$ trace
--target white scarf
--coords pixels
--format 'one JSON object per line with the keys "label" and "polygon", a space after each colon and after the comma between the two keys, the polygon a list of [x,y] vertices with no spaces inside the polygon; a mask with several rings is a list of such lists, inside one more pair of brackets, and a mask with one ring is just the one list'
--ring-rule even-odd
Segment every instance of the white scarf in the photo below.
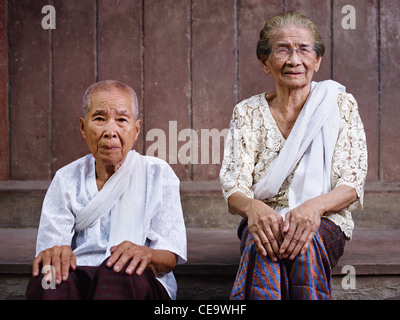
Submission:
{"label": "white scarf", "polygon": [[331,80],[319,82],[312,82],[309,96],[295,123],[294,127],[275,161],[266,176],[253,186],[255,198],[261,200],[273,197],[277,194],[284,181],[294,169],[299,160],[301,160],[294,174],[289,190],[289,207],[281,210],[280,214],[284,217],[287,212],[314,197],[327,193],[331,190],[331,170],[334,148],[338,137],[340,122],[340,117],[337,102],[338,93],[346,89],[340,84]]}
{"label": "white scarf", "polygon": [[77,232],[88,228],[96,224],[100,218],[111,210],[111,224],[110,237],[107,250],[109,254],[110,247],[117,245],[123,241],[127,240],[139,245],[144,245],[146,240],[144,232],[145,226],[148,221],[145,216],[146,198],[146,173],[145,166],[141,163],[142,159],[135,151],[130,151],[127,155],[124,162],[121,166],[107,181],[102,188],[96,195],[76,217],[75,228]]}
{"label": "white scarf", "polygon": [[[129,241],[135,244],[143,246],[146,245],[147,236],[150,229],[150,223],[160,204],[158,200],[162,196],[163,188],[160,178],[151,185],[147,180],[147,163],[144,157],[132,150],[127,155],[124,162],[121,166],[107,181],[103,187],[96,195],[76,217],[75,224],[75,230],[78,232],[86,229],[96,224],[102,216],[111,211],[111,223],[110,236],[106,252],[106,257],[110,255],[110,248],[124,241]],[[157,279],[161,282],[168,292],[172,299],[176,299],[177,284],[172,272],[158,276]],[[151,188],[151,193],[152,201],[148,201],[149,194],[148,193]],[[162,242],[163,238],[156,240]]]}

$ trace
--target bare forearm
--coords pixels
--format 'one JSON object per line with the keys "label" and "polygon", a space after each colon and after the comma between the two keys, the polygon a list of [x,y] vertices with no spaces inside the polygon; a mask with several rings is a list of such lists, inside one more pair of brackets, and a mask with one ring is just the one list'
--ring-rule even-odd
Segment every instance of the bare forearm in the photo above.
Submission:
{"label": "bare forearm", "polygon": [[[357,194],[354,188],[344,185],[342,185],[337,187],[328,193],[314,198],[314,199],[319,201],[324,208],[325,215],[329,214],[333,212],[337,212],[347,207],[358,199]],[[230,196],[228,200],[228,204],[230,212],[237,214],[243,217],[248,217],[248,213],[250,209],[252,199],[248,198],[244,193],[236,192]]]}
{"label": "bare forearm", "polygon": [[162,250],[152,249],[152,256],[150,264],[152,264],[155,268],[157,272],[157,274],[164,273],[168,273],[174,269],[177,263],[177,256],[173,253],[167,250]]}
{"label": "bare forearm", "polygon": [[245,218],[249,217],[248,216],[248,213],[250,209],[252,199],[248,198],[244,193],[240,192],[235,192],[229,197],[228,201],[229,211],[234,214],[237,214]]}
{"label": "bare forearm", "polygon": [[283,221],[282,216],[280,215],[265,203],[259,200],[249,198],[244,194],[240,192],[236,192],[229,197],[228,202],[230,211],[248,219],[248,227],[250,232],[254,238],[258,248],[265,257],[267,254],[276,262],[278,258],[279,246],[283,241],[281,232]]}
{"label": "bare forearm", "polygon": [[314,199],[320,201],[321,205],[324,209],[324,216],[334,212],[337,212],[347,207],[358,199],[357,194],[354,188],[345,185],[341,185],[326,194],[317,197]]}

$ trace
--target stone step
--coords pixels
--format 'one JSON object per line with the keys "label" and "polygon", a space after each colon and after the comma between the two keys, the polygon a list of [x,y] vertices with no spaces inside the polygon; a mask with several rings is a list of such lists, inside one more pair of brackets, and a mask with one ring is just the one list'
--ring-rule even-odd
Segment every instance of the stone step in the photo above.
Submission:
{"label": "stone step", "polygon": [[[230,215],[227,211],[226,203],[221,194],[219,183],[215,181],[195,182],[182,181],[181,186],[181,198],[186,226],[190,228],[212,228],[233,229],[239,224],[240,217]],[[43,200],[49,184],[49,181],[0,181],[0,228],[38,227]],[[396,182],[391,184],[367,184],[363,211],[358,210],[353,213],[355,225],[359,227],[384,228],[395,228],[400,229],[400,199],[399,194],[400,188]]]}
{"label": "stone step", "polygon": [[[346,244],[345,253],[333,271],[333,299],[351,300],[356,299],[400,299],[400,255],[398,247],[400,240],[400,230],[384,228],[355,228],[353,240]],[[228,299],[235,276],[240,258],[239,245],[235,229],[221,229],[187,228],[188,244],[188,262],[184,265],[177,266],[175,273],[178,283],[178,299],[202,299],[206,300],[219,299]],[[37,228],[0,228],[0,299],[23,299],[25,290],[31,270],[31,263],[34,256]],[[347,265],[355,271],[355,283],[347,281],[348,273]]]}

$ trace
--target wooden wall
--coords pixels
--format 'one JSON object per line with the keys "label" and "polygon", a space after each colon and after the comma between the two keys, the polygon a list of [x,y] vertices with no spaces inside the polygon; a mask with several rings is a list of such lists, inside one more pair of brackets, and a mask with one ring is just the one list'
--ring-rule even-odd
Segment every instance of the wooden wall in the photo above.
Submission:
{"label": "wooden wall", "polygon": [[[50,180],[58,168],[87,153],[87,148],[78,131],[82,95],[88,86],[98,80],[115,79],[125,82],[134,88],[138,95],[143,126],[143,135],[135,149],[145,154],[158,140],[148,134],[153,129],[160,129],[166,133],[166,158],[182,181],[208,181],[217,179],[220,163],[212,164],[210,151],[208,164],[201,163],[201,143],[207,143],[201,137],[202,129],[215,129],[221,132],[228,127],[234,105],[239,101],[257,93],[273,90],[273,82],[264,75],[254,54],[259,32],[268,18],[285,10],[295,10],[311,18],[318,26],[326,46],[326,53],[321,70],[315,76],[316,80],[333,79],[342,83],[356,97],[367,134],[369,155],[368,182],[400,182],[399,162],[400,150],[398,146],[400,113],[399,66],[400,1],[394,0],[133,0],[0,0],[0,180]],[[56,10],[56,30],[44,30],[41,25],[42,17],[41,8],[50,3]],[[356,29],[344,29],[342,7],[352,4],[356,11]],[[178,151],[185,158],[190,139],[194,148],[197,135],[198,164],[182,163]],[[222,158],[223,142],[222,138],[219,147]]]}

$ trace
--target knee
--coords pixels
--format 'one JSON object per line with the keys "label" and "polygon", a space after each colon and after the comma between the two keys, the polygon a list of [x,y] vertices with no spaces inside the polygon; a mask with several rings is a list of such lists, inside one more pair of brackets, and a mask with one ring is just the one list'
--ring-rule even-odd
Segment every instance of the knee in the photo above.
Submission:
{"label": "knee", "polygon": [[61,282],[60,284],[56,285],[54,274],[48,279],[45,278],[45,274],[41,274],[38,276],[31,276],[26,290],[25,296],[27,300],[41,300],[64,299],[70,299],[78,297],[77,289],[76,285],[77,281],[75,273],[73,271],[69,273],[68,279]]}
{"label": "knee", "polygon": [[105,299],[130,299],[134,300],[157,299],[168,299],[169,297],[164,288],[158,282],[153,275],[150,270],[146,269],[140,276],[135,273],[131,274],[126,274],[126,269],[130,261],[128,261],[126,265],[119,272],[115,272],[112,268],[108,267],[104,261],[98,268],[96,276],[97,280],[96,283],[96,287],[93,293],[93,299],[97,300],[98,299],[104,300]]}

